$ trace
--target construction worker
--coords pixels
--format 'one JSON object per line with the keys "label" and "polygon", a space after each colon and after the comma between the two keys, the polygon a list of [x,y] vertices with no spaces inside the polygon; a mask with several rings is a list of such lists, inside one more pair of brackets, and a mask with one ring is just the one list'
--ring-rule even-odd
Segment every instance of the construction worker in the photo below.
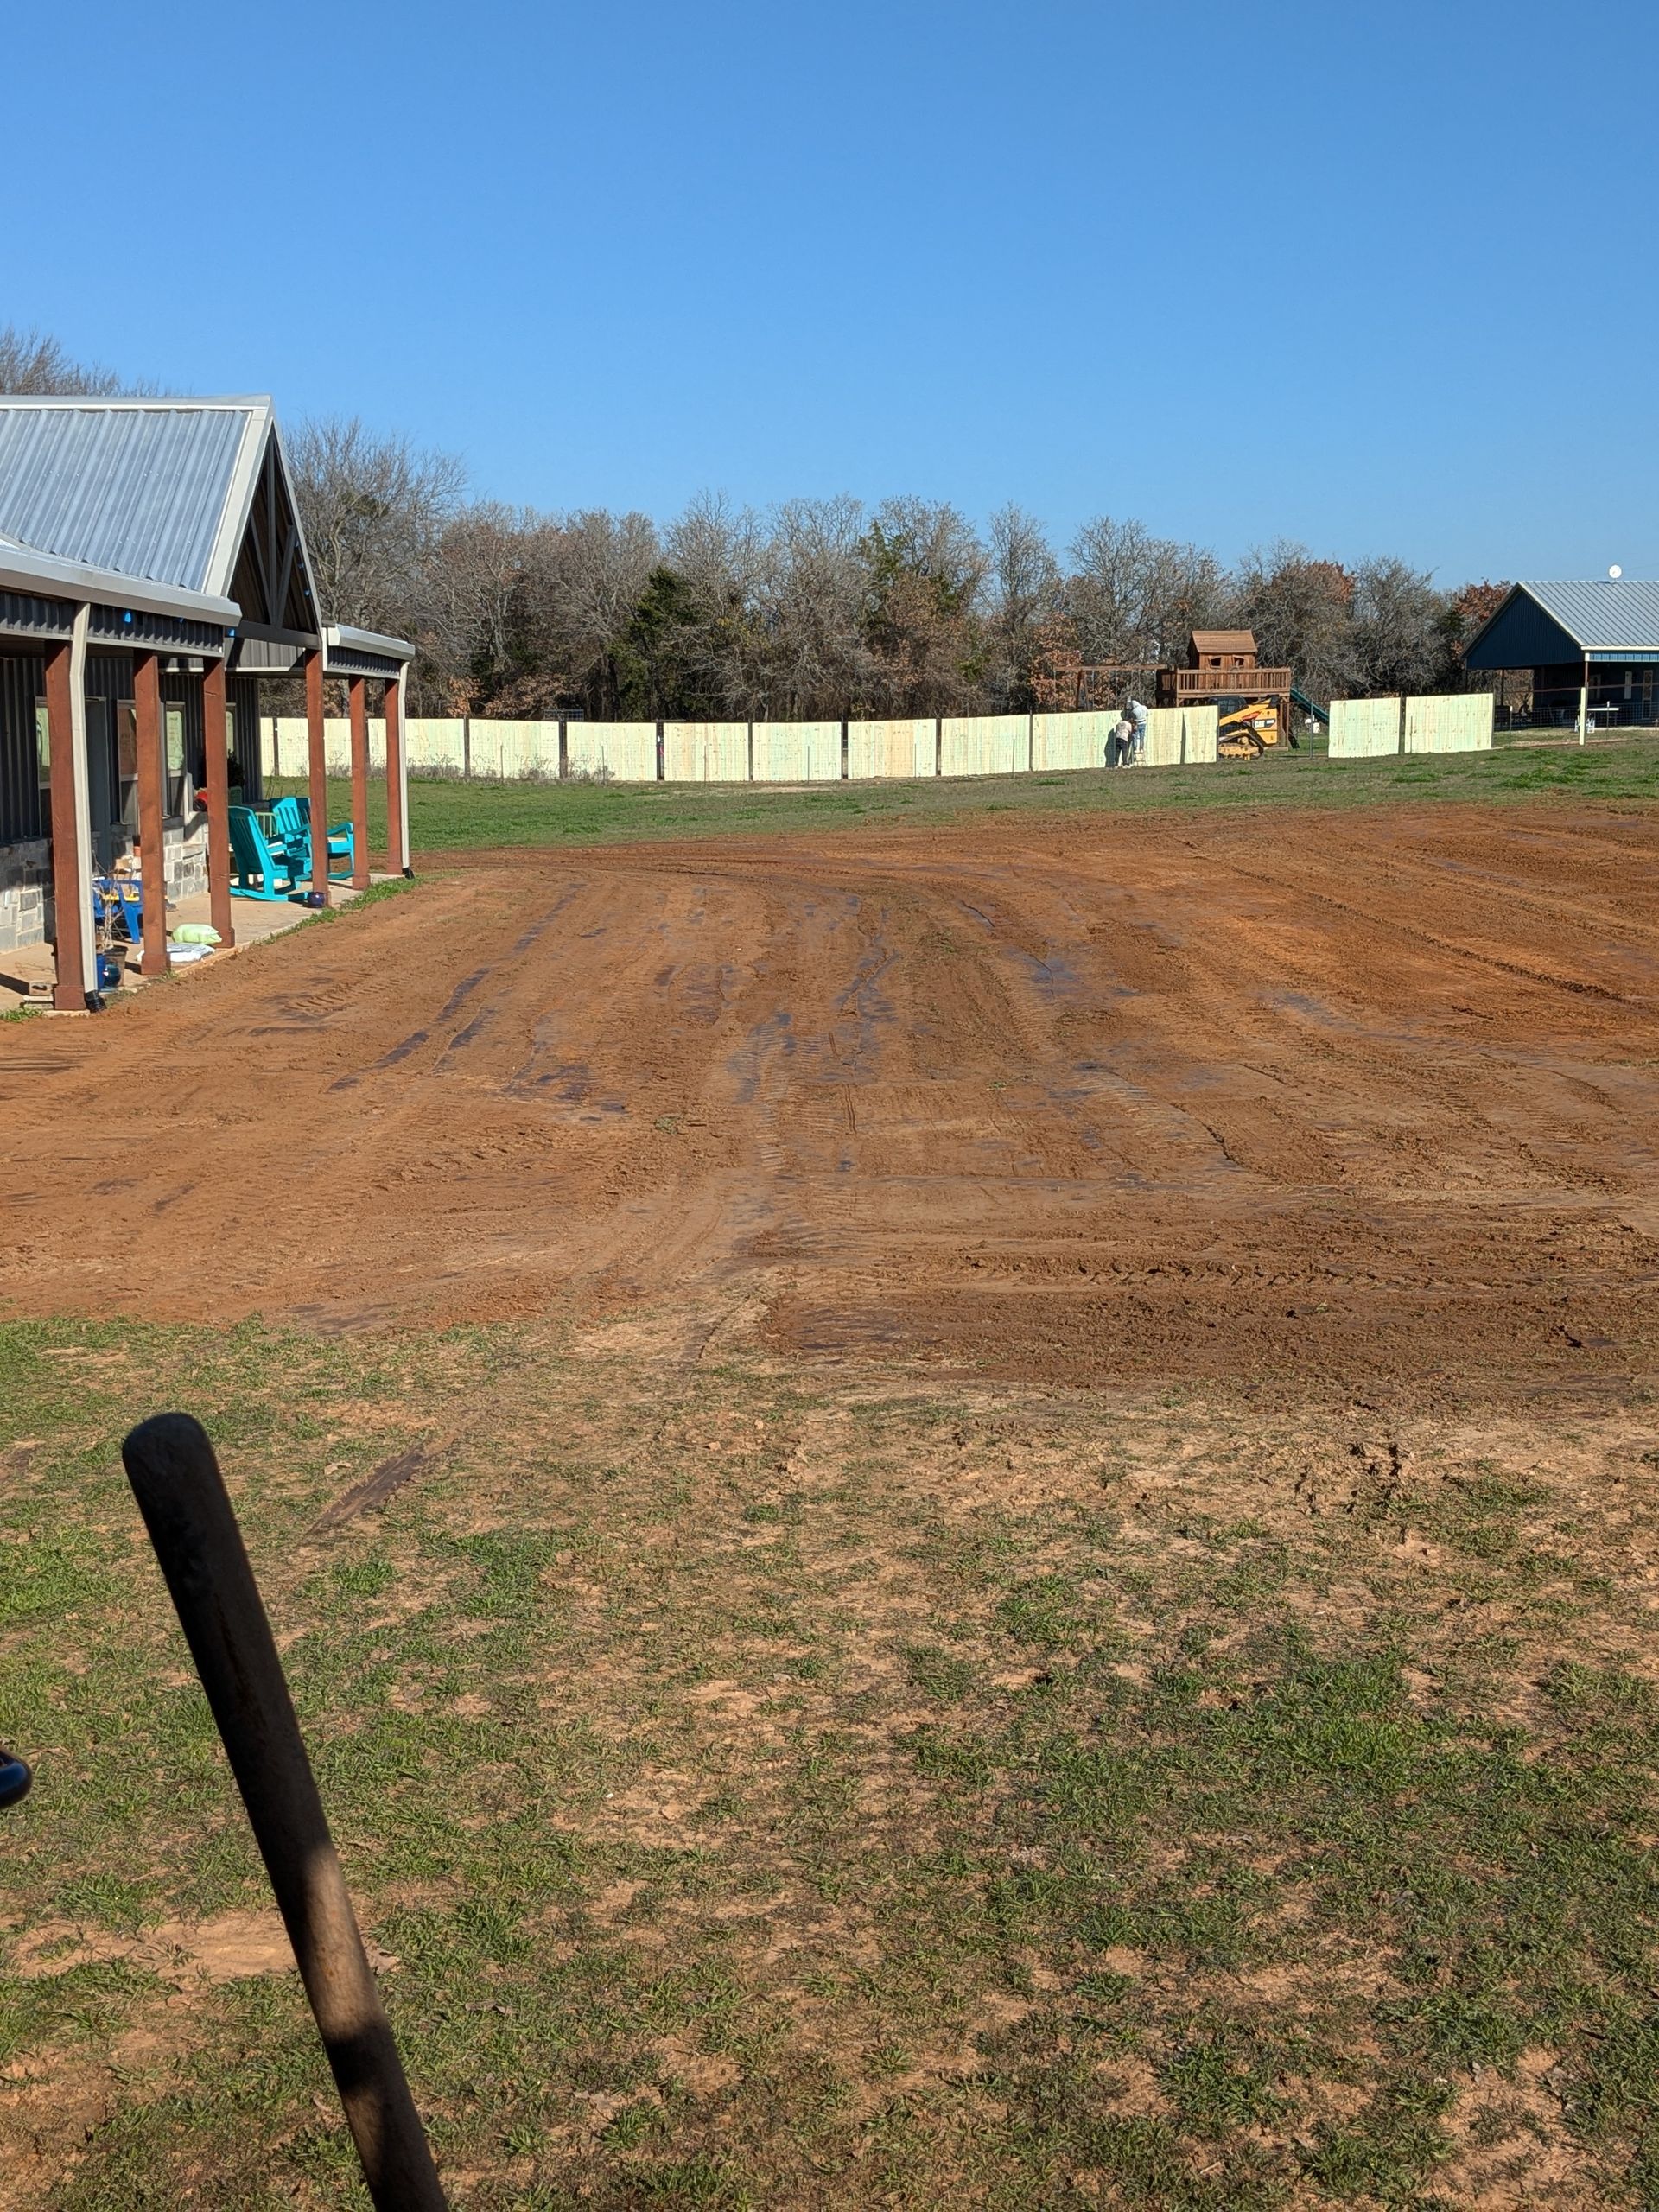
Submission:
{"label": "construction worker", "polygon": [[1126,712],[1132,721],[1133,734],[1129,758],[1131,765],[1145,765],[1148,722],[1148,709],[1137,699],[1131,697]]}
{"label": "construction worker", "polygon": [[1135,723],[1128,710],[1124,709],[1107,736],[1106,763],[1108,767],[1115,769],[1128,764],[1135,740]]}

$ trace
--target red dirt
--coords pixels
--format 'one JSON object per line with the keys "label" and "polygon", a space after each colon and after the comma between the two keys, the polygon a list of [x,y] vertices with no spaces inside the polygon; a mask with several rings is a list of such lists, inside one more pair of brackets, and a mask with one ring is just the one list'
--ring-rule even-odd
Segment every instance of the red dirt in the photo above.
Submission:
{"label": "red dirt", "polygon": [[999,823],[923,833],[464,856],[404,897],[148,991],[118,1015],[0,1029],[1,1311],[227,1319],[255,1310],[333,1326],[645,1307],[705,1332],[723,1317],[790,1354],[916,1356],[1028,1381],[1214,1377],[1359,1394],[1380,1385],[1434,1395],[1620,1385],[1650,1369],[1659,1337],[1659,871],[1647,816],[1545,807]]}

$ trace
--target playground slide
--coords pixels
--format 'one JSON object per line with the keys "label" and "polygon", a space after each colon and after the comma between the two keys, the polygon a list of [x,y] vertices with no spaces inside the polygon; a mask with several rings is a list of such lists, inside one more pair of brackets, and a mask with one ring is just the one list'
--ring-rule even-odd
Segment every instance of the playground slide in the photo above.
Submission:
{"label": "playground slide", "polygon": [[1293,686],[1291,696],[1294,704],[1306,713],[1312,715],[1320,723],[1328,728],[1330,718],[1328,710],[1320,707],[1297,687]]}

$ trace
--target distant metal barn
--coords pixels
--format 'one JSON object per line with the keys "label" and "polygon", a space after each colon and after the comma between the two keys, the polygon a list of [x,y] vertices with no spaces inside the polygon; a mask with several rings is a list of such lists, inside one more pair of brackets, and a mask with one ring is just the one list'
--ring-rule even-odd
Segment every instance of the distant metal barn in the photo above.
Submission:
{"label": "distant metal barn", "polygon": [[1611,579],[1516,582],[1468,645],[1463,658],[1471,671],[1529,671],[1532,683],[1532,721],[1564,726],[1578,723],[1654,725],[1659,719],[1659,582]]}
{"label": "distant metal barn", "polygon": [[[366,884],[367,683],[385,687],[390,865],[401,870],[409,856],[401,697],[411,648],[402,641],[327,625],[319,606],[270,400],[0,397],[0,952],[49,938],[56,949],[55,1006],[77,1010],[98,1000],[91,876],[137,845],[142,852],[144,972],[166,969],[165,893],[204,875],[220,938],[232,943],[228,804],[233,784],[251,803],[261,797],[257,683],[300,674],[306,683],[313,818],[326,815],[322,679],[343,676],[351,693],[357,875]],[[315,887],[327,880],[327,839],[313,837]]]}

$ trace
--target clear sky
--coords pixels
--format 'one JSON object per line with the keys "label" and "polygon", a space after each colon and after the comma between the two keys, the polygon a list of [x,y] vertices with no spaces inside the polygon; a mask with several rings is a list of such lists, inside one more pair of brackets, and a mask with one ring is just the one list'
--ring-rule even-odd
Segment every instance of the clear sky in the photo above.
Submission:
{"label": "clear sky", "polygon": [[1652,0],[1128,0],[1086,6],[1063,0],[711,0],[581,7],[513,0],[289,0],[279,8],[80,0],[73,7],[10,10],[0,39],[8,89],[0,317],[49,328],[76,352],[177,390],[273,392],[283,415],[346,412],[465,455],[478,491],[515,503],[673,510],[703,488],[760,505],[795,493],[951,497],[977,518],[1014,498],[1065,537],[1102,510],[1236,553],[1284,534],[1342,558],[1395,550],[1453,583],[1470,576],[1659,572],[1654,109],[1659,13]]}

